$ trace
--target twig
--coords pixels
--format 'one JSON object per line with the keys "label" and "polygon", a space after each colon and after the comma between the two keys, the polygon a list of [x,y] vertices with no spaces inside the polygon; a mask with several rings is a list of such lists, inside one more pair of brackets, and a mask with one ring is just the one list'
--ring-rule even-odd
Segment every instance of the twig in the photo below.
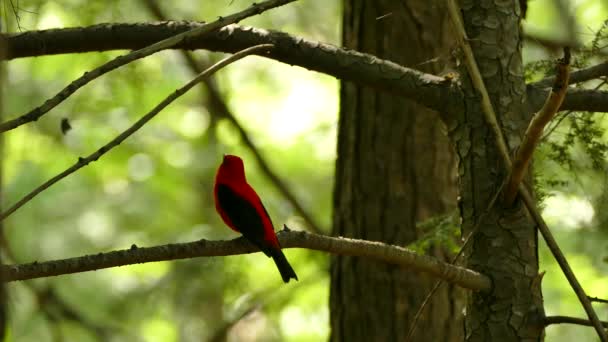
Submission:
{"label": "twig", "polygon": [[41,185],[28,194],[0,215],[0,222],[7,217],[31,200],[40,193],[64,178],[92,162],[96,161],[111,149],[117,146],[134,133],[172,102],[189,90],[203,79],[214,73],[218,70],[242,58],[257,52],[270,49],[273,45],[265,44],[252,47],[244,50],[222,60],[198,75],[188,83],[171,94],[162,101],[149,112],[137,121],[130,127],[98,150],[85,158],[80,157],[76,163],[67,169]]}
{"label": "twig", "polygon": [[[297,214],[302,217],[307,226],[310,231],[320,235],[323,231],[312,215],[300,204],[295,195],[285,183],[270,167],[241,124],[237,120],[235,115],[231,112],[211,78],[202,81],[205,86],[210,99],[211,106],[214,106],[214,112],[229,120],[237,130],[244,145],[248,147],[259,165],[261,170],[266,176],[275,186],[283,196],[291,205]],[[153,0],[142,0],[153,15],[159,20],[167,20],[157,1]],[[195,73],[201,73],[201,67],[189,52],[182,50],[181,53],[191,70]]]}
{"label": "twig", "polygon": [[[589,320],[580,318],[565,316],[547,316],[544,320],[545,326],[556,324],[573,324],[593,327],[594,323]],[[608,328],[608,322],[604,321],[600,321],[603,327]]]}
{"label": "twig", "polygon": [[[230,241],[216,241],[200,240],[195,242],[171,244],[153,247],[141,248],[133,245],[130,249],[66,259],[17,265],[4,265],[5,281],[14,281],[54,276],[148,262],[162,261],[207,256],[222,256],[258,252],[260,250],[241,237]],[[277,233],[282,247],[287,248],[297,247],[328,252],[334,254],[366,257],[405,267],[416,271],[425,272],[465,288],[480,291],[488,290],[492,283],[487,276],[465,268],[446,263],[425,255],[419,255],[405,248],[371,241],[331,237],[309,233],[302,231],[284,231]]]}
{"label": "twig", "polygon": [[42,105],[19,117],[0,124],[0,133],[13,129],[27,123],[38,120],[42,116],[66,99],[77,90],[102,75],[121,66],[133,61],[171,47],[190,39],[196,38],[221,28],[230,24],[236,23],[248,17],[259,14],[267,10],[295,1],[296,0],[270,0],[258,4],[254,4],[248,8],[240,12],[225,17],[221,17],[215,21],[157,42],[144,48],[134,51],[124,56],[120,56],[85,74],[71,83],[53,97],[49,99]]}
{"label": "twig", "polygon": [[596,297],[594,297],[588,296],[588,299],[593,302],[597,302],[601,303],[608,304],[608,300]]}
{"label": "twig", "polygon": [[533,117],[524,135],[523,140],[519,147],[511,168],[509,179],[504,192],[504,203],[507,207],[512,205],[517,195],[519,186],[523,179],[528,168],[528,164],[532,158],[535,149],[542,135],[544,128],[552,119],[559,109],[568,90],[569,78],[570,48],[564,48],[564,58],[559,61],[557,67],[557,74],[552,89],[543,106]]}
{"label": "twig", "polygon": [[[448,0],[448,7],[449,13],[457,28],[458,39],[465,53],[465,61],[473,83],[477,90],[481,92],[482,100],[482,107],[485,117],[495,136],[498,149],[508,172],[511,168],[511,162],[507,146],[501,130],[499,126],[486,89],[473,54],[467,39],[466,34],[459,10],[454,0]],[[586,312],[590,320],[594,323],[594,327],[602,342],[608,341],[608,336],[602,327],[599,319],[579,282],[574,274],[551,232],[536,208],[534,200],[526,188],[520,182],[519,189],[520,195],[554,257],[565,275],[570,285],[573,289]]]}

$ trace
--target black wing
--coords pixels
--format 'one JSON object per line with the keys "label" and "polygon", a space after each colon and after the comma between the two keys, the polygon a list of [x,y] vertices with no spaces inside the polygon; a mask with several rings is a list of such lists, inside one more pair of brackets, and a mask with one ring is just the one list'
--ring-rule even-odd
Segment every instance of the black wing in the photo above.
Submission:
{"label": "black wing", "polygon": [[[258,247],[268,256],[270,256],[270,251],[264,239],[265,232],[262,218],[251,204],[246,200],[237,194],[229,187],[219,183],[217,191],[217,197],[221,207],[229,217],[236,229],[242,233],[244,237]],[[265,212],[267,215],[265,208],[261,205]]]}

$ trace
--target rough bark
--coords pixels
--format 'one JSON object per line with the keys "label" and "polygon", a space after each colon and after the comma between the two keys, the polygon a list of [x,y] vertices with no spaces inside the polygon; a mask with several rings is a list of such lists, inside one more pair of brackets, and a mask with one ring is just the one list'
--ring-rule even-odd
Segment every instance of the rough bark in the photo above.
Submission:
{"label": "rough bark", "polygon": [[[444,212],[454,207],[456,198],[455,159],[441,126],[438,115],[407,100],[380,93],[351,83],[343,82],[341,86],[341,101],[334,201],[334,221],[333,234],[404,245],[418,239],[415,222]],[[351,257],[334,257],[331,267],[331,289],[330,296],[332,341],[403,341],[417,310],[435,279],[400,268],[370,260]],[[448,56],[448,28],[442,1],[425,2],[385,0],[381,1],[349,0],[344,2],[343,41],[346,47],[375,55],[409,67],[420,67],[438,73],[437,63],[423,63],[433,58]],[[461,316],[462,294],[450,285],[444,287],[437,293],[422,317],[413,341],[461,341],[463,332]],[[441,257],[442,253],[438,247],[433,254]]]}
{"label": "rough bark", "polygon": [[[504,208],[498,205],[485,216],[480,230],[475,236],[468,257],[468,266],[493,278],[494,288],[488,293],[471,293],[468,299],[465,322],[467,341],[542,341],[543,333],[542,319],[544,315],[538,270],[537,235],[535,227],[521,203],[517,203],[513,208]],[[481,73],[511,149],[519,145],[529,116],[524,105],[526,90],[524,82],[521,56],[520,19],[520,9],[517,1],[504,1],[500,0],[480,2],[469,0],[462,3],[462,11],[466,29]],[[485,123],[477,95],[463,70],[463,87],[465,95],[465,109],[458,118],[458,124],[451,129],[451,135],[456,143],[459,162],[461,205],[464,233],[468,233],[476,221],[481,219],[491,197],[495,194],[507,174],[495,146],[493,134]]]}
{"label": "rough bark", "polygon": [[[286,33],[236,25],[230,25],[225,28],[208,36],[185,42],[172,47],[176,49],[204,49],[232,53],[255,45],[271,43],[277,46],[271,53],[263,56],[288,64],[296,65],[333,76],[342,80],[348,80],[379,90],[412,99],[431,108],[442,111],[450,107],[451,102],[459,100],[461,95],[456,87],[450,87],[449,83],[441,82],[441,78],[430,77],[392,63],[388,64],[372,56],[291,35]],[[200,22],[174,22],[144,23],[122,23],[102,24],[84,27],[31,31],[0,37],[6,40],[8,46],[7,59],[11,59],[58,54],[77,53],[100,51],[139,49],[174,35],[201,26]],[[608,112],[608,92],[582,89],[570,89],[560,110]],[[531,114],[540,108],[549,91],[533,84],[528,86],[527,93]]]}

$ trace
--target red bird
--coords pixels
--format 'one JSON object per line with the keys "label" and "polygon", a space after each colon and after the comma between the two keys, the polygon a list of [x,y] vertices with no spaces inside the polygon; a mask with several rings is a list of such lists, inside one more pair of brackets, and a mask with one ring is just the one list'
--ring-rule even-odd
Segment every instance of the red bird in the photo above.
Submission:
{"label": "red bird", "polygon": [[238,156],[230,155],[224,155],[223,161],[218,169],[215,180],[214,195],[216,209],[223,220],[231,229],[240,233],[248,240],[259,248],[267,257],[272,257],[285,284],[292,278],[298,280],[297,275],[287,260],[282,251],[274,230],[272,221],[255,190],[246,181],[243,161]]}

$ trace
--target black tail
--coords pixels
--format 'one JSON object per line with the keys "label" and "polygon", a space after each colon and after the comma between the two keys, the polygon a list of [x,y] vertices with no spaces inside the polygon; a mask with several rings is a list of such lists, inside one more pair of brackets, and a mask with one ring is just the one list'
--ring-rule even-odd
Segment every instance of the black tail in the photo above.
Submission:
{"label": "black tail", "polygon": [[298,280],[297,276],[295,272],[284,255],[281,249],[271,249],[270,253],[279,271],[284,282],[288,283],[291,278]]}

